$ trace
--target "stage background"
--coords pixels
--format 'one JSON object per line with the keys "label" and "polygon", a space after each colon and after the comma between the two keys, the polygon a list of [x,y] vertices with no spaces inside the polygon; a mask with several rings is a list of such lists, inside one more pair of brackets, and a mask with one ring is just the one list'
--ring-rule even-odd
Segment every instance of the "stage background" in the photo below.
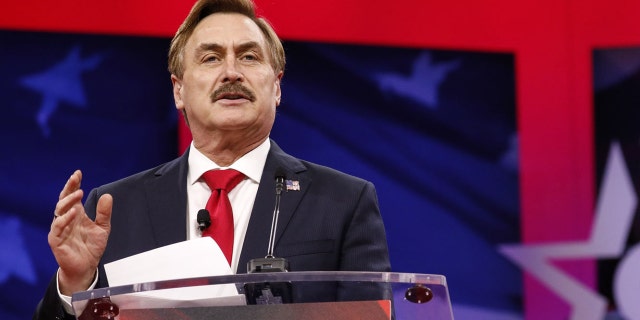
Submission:
{"label": "stage background", "polygon": [[[483,80],[490,84],[511,71],[514,83],[497,98],[513,102],[515,110],[504,109],[504,124],[516,131],[504,134],[490,146],[510,155],[511,169],[517,169],[502,186],[513,186],[498,199],[477,197],[473,193],[497,184],[495,174],[484,178],[486,186],[469,183],[477,173],[441,171],[442,182],[457,178],[465,193],[478,201],[472,208],[493,208],[488,199],[506,205],[509,214],[516,205],[516,216],[499,225],[512,227],[493,248],[496,261],[513,275],[519,266],[528,271],[523,278],[483,278],[510,295],[511,302],[501,305],[507,295],[478,297],[475,290],[488,284],[455,279],[469,279],[485,261],[471,256],[472,248],[431,258],[452,263],[448,267],[421,260],[417,271],[410,254],[427,256],[436,244],[390,240],[395,270],[450,274],[456,319],[503,319],[577,319],[577,311],[587,303],[567,293],[574,289],[600,297],[595,290],[598,286],[597,254],[570,255],[518,260],[531,244],[551,245],[590,239],[596,201],[596,177],[593,119],[594,81],[593,49],[629,47],[640,45],[640,3],[632,1],[462,1],[454,2],[406,1],[329,1],[305,3],[290,0],[258,1],[259,9],[296,51],[315,47],[340,70],[373,62],[384,72],[409,77],[417,63],[432,67],[427,74],[449,71],[471,56],[497,60],[504,70],[484,69]],[[96,4],[70,0],[55,2],[5,2],[0,11],[3,99],[2,142],[4,146],[0,217],[4,231],[0,239],[0,290],[3,298],[0,313],[5,319],[23,319],[42,292],[48,276],[55,270],[55,262],[46,249],[46,233],[59,187],[74,168],[92,168],[85,189],[118,178],[178,153],[176,133],[179,122],[170,104],[169,85],[162,60],[164,46],[190,8],[191,1],[116,1]],[[433,226],[430,219],[439,212],[418,208],[397,208],[406,192],[386,193],[385,188],[418,193],[428,184],[440,184],[418,173],[404,173],[397,186],[378,182],[377,163],[397,161],[377,154],[374,158],[361,152],[354,155],[360,165],[345,169],[377,183],[389,233],[418,234],[450,225]],[[342,136],[341,132],[314,136],[321,149],[306,145],[294,155],[341,168],[343,152],[354,145],[336,145],[326,137]],[[382,53],[390,48],[401,57],[397,70],[383,70],[393,62],[348,60],[347,66],[335,60],[365,46]],[[482,138],[488,137],[472,125],[485,121],[472,112],[458,115],[457,119],[468,121],[458,127]],[[407,118],[398,117],[396,137],[387,143],[401,149],[408,135],[403,126]],[[423,149],[410,144],[402,149],[425,153],[424,159],[431,160],[446,149]],[[357,145],[374,152],[381,136],[366,137]],[[330,86],[337,80],[328,75],[317,79],[327,92],[344,89]],[[56,80],[70,66],[82,81]],[[401,224],[401,214],[409,214],[412,230]],[[124,145],[134,146],[140,157],[123,152]],[[286,124],[290,117],[284,107],[277,120]],[[105,83],[100,80],[121,61],[120,65]],[[315,158],[326,147],[332,153],[326,158]],[[24,174],[24,170],[35,168],[46,175]],[[312,117],[300,126],[314,126],[319,119]],[[74,90],[42,83],[75,85]],[[277,134],[300,136],[302,131],[295,130]],[[344,112],[336,105],[321,112]],[[450,140],[451,130],[436,133]],[[394,101],[392,91],[380,101]],[[16,52],[8,43],[25,45]],[[451,231],[451,235],[463,235],[467,229]],[[504,246],[516,237],[521,240],[513,246]],[[108,91],[92,97],[91,89]],[[364,129],[381,135],[372,124]],[[121,101],[135,102],[133,107],[124,107]],[[356,109],[367,120],[374,116]],[[112,52],[104,44],[117,43]],[[290,67],[293,74],[296,58],[292,57]],[[549,285],[558,275],[562,281]],[[289,90],[286,75],[283,91]],[[91,107],[102,103],[106,110]],[[541,260],[544,271],[536,272]],[[433,196],[434,202],[448,200]],[[18,293],[29,297],[20,301]],[[481,223],[475,230],[486,230]],[[500,211],[483,210],[494,215]],[[63,132],[65,139],[55,140]]]}

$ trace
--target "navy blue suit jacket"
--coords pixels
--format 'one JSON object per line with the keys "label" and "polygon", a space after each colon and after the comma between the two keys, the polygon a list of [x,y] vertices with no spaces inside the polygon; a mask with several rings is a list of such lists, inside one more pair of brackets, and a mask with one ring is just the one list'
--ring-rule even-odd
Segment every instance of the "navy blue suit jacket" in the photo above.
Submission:
{"label": "navy blue suit jacket", "polygon": [[[326,167],[300,160],[285,153],[272,141],[249,222],[238,266],[238,273],[245,273],[247,262],[254,258],[262,258],[266,255],[275,199],[275,173],[278,168],[282,168],[288,180],[299,181],[300,191],[285,191],[282,196],[274,255],[289,260],[289,271],[390,271],[387,244],[374,186],[369,182]],[[103,194],[109,193],[113,196],[112,229],[105,252],[100,263],[98,288],[108,286],[103,264],[152,249],[186,240],[186,224],[188,151],[181,157],[154,168],[92,190],[85,203],[87,214],[94,219],[97,199]],[[57,296],[54,277],[33,318],[52,319],[51,315],[59,316],[61,306]],[[340,300],[345,298],[338,288],[325,286],[308,289],[301,300]]]}

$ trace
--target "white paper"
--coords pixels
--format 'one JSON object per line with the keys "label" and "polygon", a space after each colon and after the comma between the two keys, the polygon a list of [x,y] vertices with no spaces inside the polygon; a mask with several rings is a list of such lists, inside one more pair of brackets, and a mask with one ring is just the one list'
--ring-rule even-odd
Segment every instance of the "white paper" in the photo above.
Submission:
{"label": "white paper", "polygon": [[[162,247],[106,264],[105,269],[110,287],[138,283],[223,275],[231,275],[232,273],[226,258],[215,241],[209,237],[203,237]],[[111,301],[118,305],[120,309],[139,308],[160,308],[247,304],[244,295],[239,295],[234,284],[222,284],[150,291],[111,297]]]}

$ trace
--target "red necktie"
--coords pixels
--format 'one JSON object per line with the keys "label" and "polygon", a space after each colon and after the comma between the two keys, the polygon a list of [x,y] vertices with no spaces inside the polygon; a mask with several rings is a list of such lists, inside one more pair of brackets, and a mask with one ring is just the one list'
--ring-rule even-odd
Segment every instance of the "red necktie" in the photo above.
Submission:
{"label": "red necktie", "polygon": [[211,220],[211,226],[203,231],[202,236],[211,236],[217,243],[230,264],[232,259],[234,238],[234,222],[232,208],[227,194],[239,183],[244,179],[244,175],[236,170],[229,169],[227,170],[212,170],[205,172],[202,176],[205,181],[210,188],[212,193],[205,207],[209,212]]}

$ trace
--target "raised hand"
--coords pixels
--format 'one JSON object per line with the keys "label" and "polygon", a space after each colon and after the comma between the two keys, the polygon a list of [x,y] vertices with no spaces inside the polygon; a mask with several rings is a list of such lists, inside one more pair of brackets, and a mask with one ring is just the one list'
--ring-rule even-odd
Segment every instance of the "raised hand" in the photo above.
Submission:
{"label": "raised hand", "polygon": [[75,292],[85,290],[89,287],[94,279],[98,264],[105,250],[111,227],[110,223],[113,201],[111,195],[107,194],[100,197],[97,203],[95,222],[86,215],[82,202],[83,192],[80,188],[82,177],[81,170],[76,170],[69,178],[61,192],[54,213],[54,217],[48,237],[48,241],[59,267],[58,282],[61,294],[70,295]]}

